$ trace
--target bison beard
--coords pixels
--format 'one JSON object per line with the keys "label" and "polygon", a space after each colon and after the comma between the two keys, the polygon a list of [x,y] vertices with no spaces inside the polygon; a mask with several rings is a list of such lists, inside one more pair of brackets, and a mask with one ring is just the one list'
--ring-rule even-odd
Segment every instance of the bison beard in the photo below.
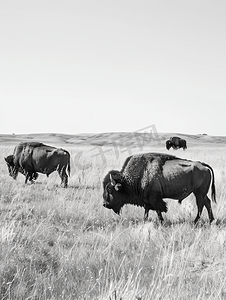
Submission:
{"label": "bison beard", "polygon": [[119,214],[122,207],[126,204],[131,204],[144,207],[145,211],[144,217],[145,221],[148,217],[149,210],[155,210],[160,221],[163,222],[162,212],[167,212],[167,206],[162,198],[171,198],[179,201],[179,203],[190,194],[194,192],[198,209],[197,215],[195,219],[195,223],[199,220],[204,206],[205,206],[208,212],[210,222],[214,221],[210,200],[207,195],[212,177],[212,198],[216,203],[215,196],[215,192],[214,173],[211,167],[204,163],[181,159],[171,155],[156,153],[148,153],[146,154],[136,155],[128,157],[120,171],[112,170],[104,177],[103,186],[104,191],[103,196],[104,200],[103,204],[105,208],[112,209],[115,213]]}

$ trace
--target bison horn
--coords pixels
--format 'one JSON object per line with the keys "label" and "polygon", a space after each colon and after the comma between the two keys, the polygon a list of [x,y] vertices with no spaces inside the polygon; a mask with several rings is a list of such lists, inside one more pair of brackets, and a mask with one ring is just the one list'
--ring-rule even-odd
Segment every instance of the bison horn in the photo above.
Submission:
{"label": "bison horn", "polygon": [[111,173],[110,176],[111,185],[114,186],[116,185],[116,181],[113,179]]}

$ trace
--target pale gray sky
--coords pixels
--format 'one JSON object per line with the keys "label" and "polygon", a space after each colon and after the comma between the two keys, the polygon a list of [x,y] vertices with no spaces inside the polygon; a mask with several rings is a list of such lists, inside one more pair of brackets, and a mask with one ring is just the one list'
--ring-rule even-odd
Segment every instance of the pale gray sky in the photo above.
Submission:
{"label": "pale gray sky", "polygon": [[1,0],[0,5],[0,133],[69,133],[123,131],[134,131],[154,123],[159,132],[204,133],[215,135],[226,135],[226,17],[226,2],[217,0],[164,0],[135,1],[131,0],[35,0]]}

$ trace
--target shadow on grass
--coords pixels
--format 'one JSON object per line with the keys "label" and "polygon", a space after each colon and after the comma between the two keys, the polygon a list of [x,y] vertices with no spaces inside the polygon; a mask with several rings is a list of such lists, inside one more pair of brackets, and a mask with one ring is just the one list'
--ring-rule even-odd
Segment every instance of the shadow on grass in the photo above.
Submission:
{"label": "shadow on grass", "polygon": [[75,184],[71,185],[69,184],[67,188],[68,189],[79,189],[92,190],[99,189],[99,186],[92,185],[82,184]]}
{"label": "shadow on grass", "polygon": [[156,221],[153,222],[157,225],[156,226],[171,227],[178,225],[188,224],[193,227],[196,228],[207,228],[212,226],[225,227],[226,227],[226,218],[222,219],[217,219],[210,223],[208,219],[201,219],[195,224],[193,220],[181,219],[176,221],[166,220],[161,224],[160,222]]}
{"label": "shadow on grass", "polygon": [[226,218],[225,218],[221,220],[220,219],[216,219],[216,221],[214,223],[218,226],[225,227],[226,225]]}
{"label": "shadow on grass", "polygon": [[[149,220],[144,222],[144,223],[148,223],[152,222],[153,223],[155,227],[163,227],[167,228],[172,227],[179,225],[188,225],[195,228],[199,228],[206,227],[204,228],[211,226],[211,225],[208,219],[200,219],[195,225],[194,220],[182,219],[181,217],[181,219],[174,221],[169,220],[171,219],[165,219],[162,224],[158,219],[149,219]],[[226,218],[223,223],[219,220],[217,220],[211,224],[222,225],[222,224],[226,225]],[[141,220],[140,223],[142,222]]]}

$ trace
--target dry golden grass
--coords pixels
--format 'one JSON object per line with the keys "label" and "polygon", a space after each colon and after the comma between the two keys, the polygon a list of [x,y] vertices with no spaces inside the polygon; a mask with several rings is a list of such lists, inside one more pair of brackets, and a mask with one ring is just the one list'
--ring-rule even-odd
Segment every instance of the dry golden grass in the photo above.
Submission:
{"label": "dry golden grass", "polygon": [[[116,155],[114,149],[105,153],[105,162],[100,156],[95,156],[97,150],[90,146],[58,144],[71,152],[71,175],[68,189],[64,189],[59,186],[60,178],[54,173],[48,178],[41,174],[34,185],[24,185],[24,178],[21,174],[16,181],[9,177],[3,157],[12,153],[13,145],[1,145],[0,150],[0,178],[1,182],[0,197],[0,238],[1,242],[0,269],[0,299],[87,299],[110,300],[191,299],[226,299],[226,238],[225,173],[226,151],[225,147],[198,145],[185,151],[181,150],[168,152],[188,159],[204,161],[213,167],[215,174],[217,197],[217,204],[212,204],[215,220],[210,227],[206,213],[204,210],[199,226],[193,227],[193,221],[197,212],[194,196],[187,197],[181,205],[172,200],[168,201],[169,211],[164,216],[166,225],[160,226],[155,212],[150,212],[149,222],[143,223],[144,209],[131,206],[124,206],[121,217],[102,207],[102,179],[109,169],[120,169],[129,152],[121,152]],[[154,147],[146,147],[142,152],[167,152],[162,144]],[[140,152],[140,149],[132,149],[133,153]],[[104,146],[103,151],[111,149]],[[79,151],[81,155],[78,160]]]}

